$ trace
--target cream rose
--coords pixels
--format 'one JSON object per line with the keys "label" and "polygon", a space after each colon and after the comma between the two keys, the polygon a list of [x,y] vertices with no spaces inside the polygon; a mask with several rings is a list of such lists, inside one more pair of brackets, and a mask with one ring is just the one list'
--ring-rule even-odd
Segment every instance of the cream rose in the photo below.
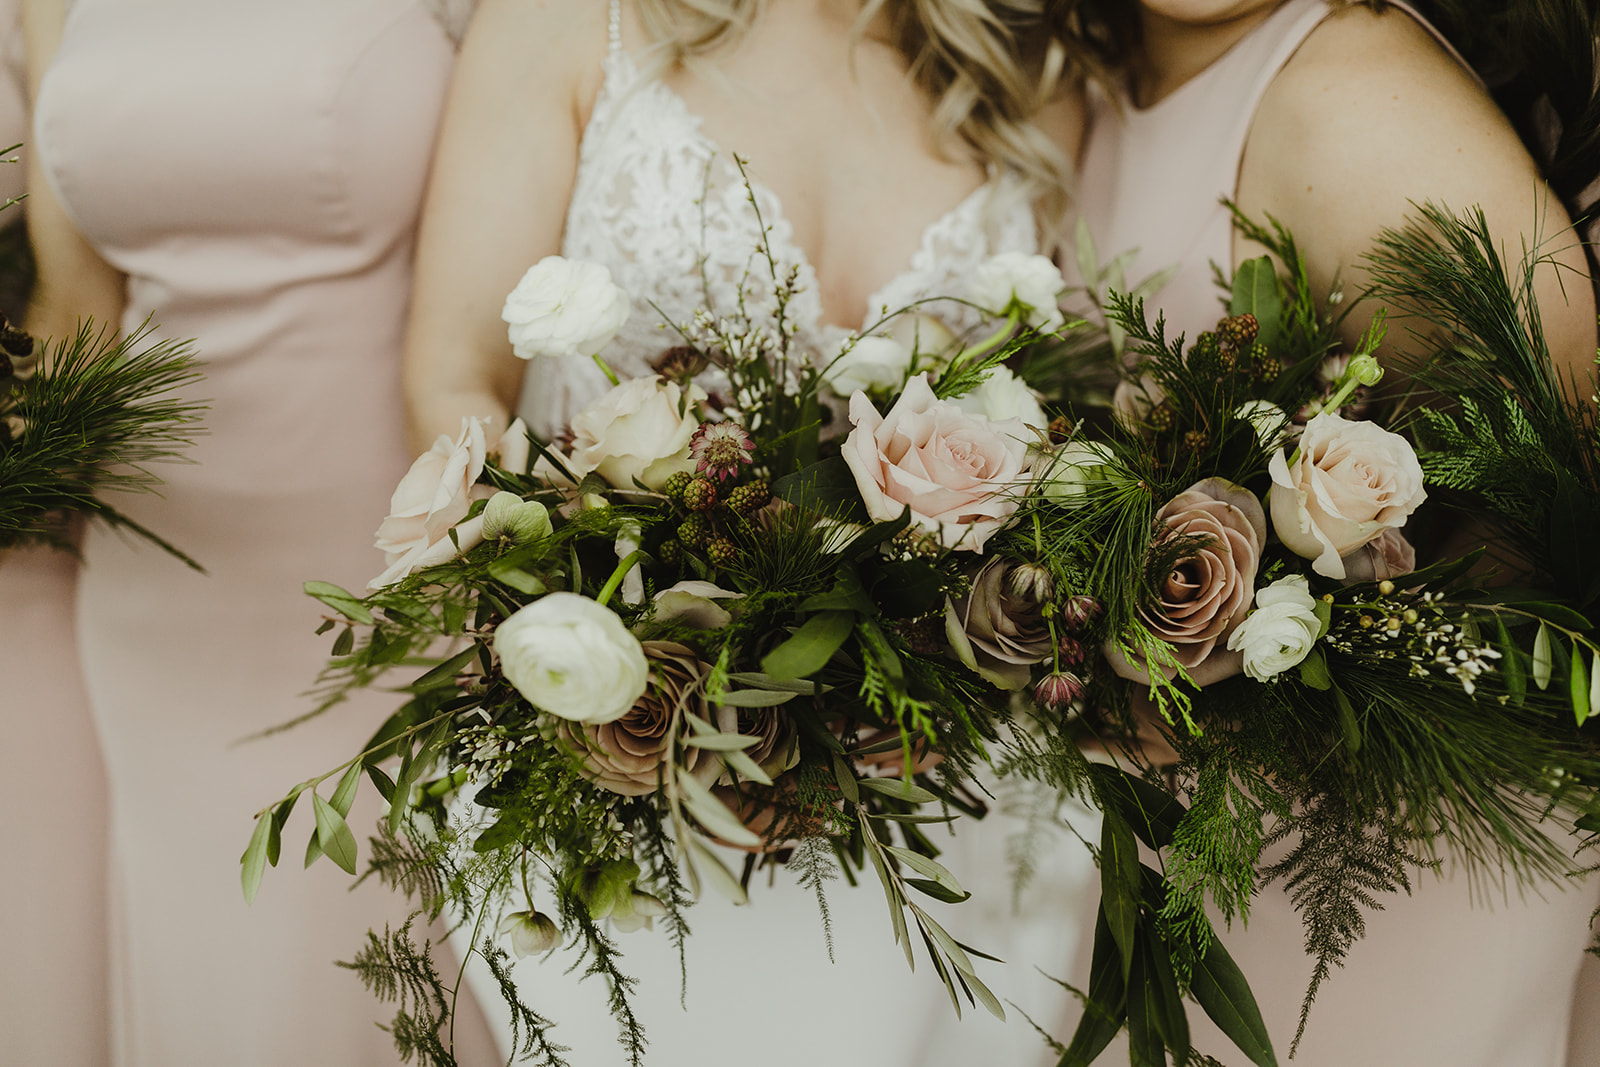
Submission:
{"label": "cream rose", "polygon": [[1316,614],[1316,602],[1309,591],[1307,578],[1292,574],[1256,592],[1256,609],[1230,634],[1227,649],[1241,653],[1244,672],[1253,679],[1264,682],[1301,663],[1311,651],[1320,633],[1321,623]]}
{"label": "cream rose", "polygon": [[912,353],[905,345],[888,337],[870,335],[854,339],[828,366],[823,375],[823,382],[837,394],[847,397],[858,391],[890,391],[899,389],[911,367]]}
{"label": "cream rose", "polygon": [[[476,485],[487,457],[486,420],[472,417],[463,418],[461,432],[455,440],[440,434],[430,450],[415,461],[392,494],[390,512],[376,532],[375,546],[385,552],[386,569],[369,583],[368,589],[378,589],[393,584],[416,570],[446,562],[481,542],[481,516],[462,524],[474,500],[492,494],[492,490]],[[452,528],[457,531],[454,543],[449,535]]]}
{"label": "cream rose", "polygon": [[587,356],[597,354],[626,322],[630,309],[627,294],[613,283],[608,269],[597,263],[549,255],[530,268],[507,297],[502,312],[514,353],[520,358]]}
{"label": "cream rose", "polygon": [[996,422],[964,412],[952,402],[937,400],[924,374],[912,378],[886,416],[880,414],[864,392],[851,397],[850,419],[854,427],[841,449],[871,518],[878,522],[895,519],[909,506],[913,522],[937,536],[946,547],[981,552],[986,540],[1009,521],[1026,486],[1029,432],[1019,419]]}
{"label": "cream rose", "polygon": [[1389,529],[1399,528],[1426,498],[1421,467],[1408,441],[1370,422],[1348,421],[1335,414],[1322,412],[1307,423],[1292,465],[1281,448],[1268,465],[1273,484],[1269,501],[1274,530],[1287,548],[1312,562],[1314,572],[1340,580],[1346,573],[1342,559]]}
{"label": "cream rose", "polygon": [[705,393],[696,386],[684,387],[653,376],[623,381],[578,414],[571,422],[574,439],[569,466],[579,477],[594,471],[615,488],[634,489],[636,480],[651,490],[660,490],[668,478],[677,471],[693,472],[694,466],[690,453],[690,442],[701,423],[695,406],[705,399]]}
{"label": "cream rose", "polygon": [[1065,318],[1057,303],[1065,287],[1061,270],[1046,256],[1016,252],[996,254],[978,265],[974,273],[970,297],[977,306],[996,315],[1006,315],[1014,304],[1022,309],[1024,323],[1038,330],[1049,333],[1064,325]]}
{"label": "cream rose", "polygon": [[492,643],[506,679],[537,708],[564,719],[593,725],[615,721],[630,711],[646,691],[650,672],[643,647],[615,613],[589,598],[568,592],[554,592],[530,603],[497,626]]}
{"label": "cream rose", "polygon": [[[1190,554],[1176,561],[1160,589],[1158,602],[1140,607],[1140,613],[1151,632],[1172,646],[1176,660],[1195,684],[1201,687],[1238,673],[1242,668],[1242,655],[1236,651],[1215,649],[1245,617],[1251,605],[1255,577],[1266,536],[1266,515],[1252,493],[1218,477],[1204,480],[1175,497],[1156,513],[1156,521],[1172,535],[1198,539]],[[1112,640],[1102,649],[1114,673],[1134,681],[1149,681],[1150,664],[1127,657]],[[1170,679],[1177,672],[1164,664],[1159,671]]]}
{"label": "cream rose", "polygon": [[992,369],[980,385],[966,394],[952,400],[956,405],[969,413],[982,415],[993,422],[1016,418],[1029,427],[1044,428],[1048,421],[1034,391],[1004,365]]}

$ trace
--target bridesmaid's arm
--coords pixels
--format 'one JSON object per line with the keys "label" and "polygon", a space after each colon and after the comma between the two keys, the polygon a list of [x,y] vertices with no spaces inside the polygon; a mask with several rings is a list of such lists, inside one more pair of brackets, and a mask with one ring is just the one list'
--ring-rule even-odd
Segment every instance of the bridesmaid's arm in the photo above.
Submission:
{"label": "bridesmaid's arm", "polygon": [[[1269,212],[1296,235],[1316,291],[1325,293],[1338,273],[1353,294],[1368,282],[1361,258],[1384,227],[1398,227],[1417,205],[1432,200],[1457,212],[1479,204],[1513,268],[1522,248],[1542,239],[1555,260],[1537,276],[1536,292],[1552,356],[1563,377],[1578,375],[1573,400],[1586,400],[1596,351],[1595,305],[1580,241],[1558,200],[1550,193],[1508,121],[1460,65],[1405,13],[1353,6],[1329,17],[1310,37],[1272,85],[1256,116],[1240,171],[1238,197],[1241,208],[1256,219]],[[1392,345],[1406,342],[1406,324],[1396,319],[1388,333]],[[1260,252],[1236,239],[1235,261]],[[1367,315],[1348,319],[1350,330],[1358,332]]]}
{"label": "bridesmaid's arm", "polygon": [[438,434],[456,435],[463,415],[493,416],[502,428],[517,402],[524,368],[512,353],[500,314],[505,297],[532,263],[558,251],[577,164],[578,145],[586,113],[597,89],[606,45],[606,5],[598,0],[483,0],[465,38],[449,94],[421,221],[414,291],[405,354],[405,392],[413,444],[421,451]]}
{"label": "bridesmaid's arm", "polygon": [[[36,263],[37,274],[27,314],[26,329],[39,336],[65,340],[76,331],[80,319],[91,318],[97,324],[118,330],[125,301],[125,276],[103,260],[84,239],[63,210],[41,170],[37,151],[25,146],[29,195],[23,202]],[[36,98],[39,85],[59,43],[69,0],[25,0],[23,22],[28,58],[29,104]]]}

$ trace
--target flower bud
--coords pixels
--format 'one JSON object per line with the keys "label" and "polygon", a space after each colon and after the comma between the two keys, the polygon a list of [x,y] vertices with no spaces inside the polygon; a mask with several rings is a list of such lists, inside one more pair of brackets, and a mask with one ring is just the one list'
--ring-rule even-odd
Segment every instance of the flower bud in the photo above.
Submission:
{"label": "flower bud", "polygon": [[1382,380],[1384,373],[1376,358],[1370,355],[1360,355],[1352,358],[1346,372],[1348,376],[1364,386],[1372,386],[1377,384]]}
{"label": "flower bud", "polygon": [[667,914],[667,907],[659,898],[634,888],[626,902],[619,901],[618,905],[611,915],[612,922],[619,932],[631,932],[641,928],[649,929],[653,927],[653,918]]}
{"label": "flower bud", "polygon": [[502,539],[515,544],[526,544],[548,537],[553,529],[546,506],[536,501],[524,501],[514,493],[502,491],[490,498],[483,513],[483,535],[486,540]]}
{"label": "flower bud", "polygon": [[563,941],[562,932],[550,918],[542,913],[530,910],[511,913],[504,918],[498,929],[500,936],[509,938],[513,950],[519,959],[550,951],[560,947]]}
{"label": "flower bud", "polygon": [[1028,598],[1041,603],[1049,601],[1054,593],[1054,579],[1049,569],[1038,563],[1025,563],[1013,568],[1008,577],[1008,585],[1013,596]]}
{"label": "flower bud", "polygon": [[1084,662],[1087,656],[1087,650],[1081,641],[1070,635],[1063,635],[1059,638],[1057,646],[1059,661],[1069,666],[1076,666]]}
{"label": "flower bud", "polygon": [[1039,681],[1034,690],[1035,701],[1049,710],[1057,711],[1071,704],[1082,696],[1085,690],[1084,682],[1077,676],[1069,672],[1053,672]]}
{"label": "flower bud", "polygon": [[1095,598],[1085,595],[1077,595],[1068,598],[1062,607],[1062,616],[1067,625],[1075,629],[1080,629],[1093,623],[1102,614],[1102,606]]}

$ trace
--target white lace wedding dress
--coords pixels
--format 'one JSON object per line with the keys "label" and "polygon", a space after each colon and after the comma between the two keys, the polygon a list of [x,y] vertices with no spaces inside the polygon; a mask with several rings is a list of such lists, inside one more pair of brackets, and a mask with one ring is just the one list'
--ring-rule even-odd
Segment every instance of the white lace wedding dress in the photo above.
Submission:
{"label": "white lace wedding dress", "polygon": [[[816,1063],[917,1067],[985,1061],[1013,1065],[1056,1062],[1019,1010],[1003,1024],[979,1008],[957,1021],[942,985],[923,959],[913,975],[894,939],[882,892],[869,872],[856,888],[835,880],[829,894],[835,962],[830,963],[816,898],[783,869],[756,877],[747,906],[736,907],[709,892],[688,913],[687,996],[681,1008],[679,960],[664,931],[620,934],[624,971],[640,979],[636,1001],[650,1044],[648,1063],[663,1067],[808,1067]],[[753,179],[749,191],[730,153],[709,140],[681,98],[657,79],[641,83],[636,65],[622,46],[617,0],[612,0],[611,43],[603,83],[583,138],[561,254],[603,263],[633,300],[633,315],[602,356],[623,378],[650,373],[647,362],[677,342],[647,302],[680,324],[706,303],[730,310],[748,272],[747,300],[760,297],[767,266],[754,258],[762,228],[748,199],[752,192],[775,259],[798,269],[802,289],[787,311],[800,343],[818,353],[834,353],[849,331],[825,322],[814,274],[775,195]],[[1006,847],[1025,822],[997,811],[980,823],[964,818],[943,859],[976,897],[962,905],[938,908],[940,921],[960,940],[1008,961],[979,972],[993,991],[1048,1027],[1056,1023],[1066,994],[1038,972],[1066,976],[1075,950],[1078,889],[1090,864],[1081,846],[1046,832],[1039,871],[1015,901]],[[927,297],[963,294],[975,265],[998,251],[1036,251],[1036,221],[1015,183],[1001,175],[928,225],[911,263],[868,300],[869,319]],[[599,981],[577,981],[559,955],[520,962],[514,972],[525,1001],[560,1024],[555,1036],[581,1067],[626,1063]],[[609,385],[592,360],[531,362],[519,414],[546,440]],[[973,310],[953,301],[928,305],[958,335],[979,326]],[[470,976],[492,1021],[501,1010],[499,994],[481,968]],[[1015,804],[1024,800],[1009,783],[1002,795]],[[728,865],[737,871],[743,854],[729,853]]]}

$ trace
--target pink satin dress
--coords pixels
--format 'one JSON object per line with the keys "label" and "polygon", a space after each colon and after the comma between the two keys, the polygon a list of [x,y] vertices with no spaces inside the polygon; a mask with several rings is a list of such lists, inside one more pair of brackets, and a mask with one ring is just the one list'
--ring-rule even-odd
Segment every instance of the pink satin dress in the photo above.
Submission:
{"label": "pink satin dress", "polygon": [[[106,789],[100,754],[81,679],[72,622],[77,563],[69,553],[45,548],[18,549],[0,558],[0,616],[5,636],[0,642],[0,760],[8,791],[20,804],[14,817],[0,820],[0,850],[8,872],[0,887],[0,1062],[94,1067],[107,1059],[106,910]],[[0,1],[0,149],[31,140],[25,85],[25,58],[18,0]],[[23,164],[0,164],[0,204],[25,191]],[[20,222],[22,205],[0,211],[0,227]]]}
{"label": "pink satin dress", "polygon": [[[205,563],[200,576],[152,548],[96,527],[87,534],[75,612],[83,675],[107,766],[112,818],[112,1062],[125,1067],[279,1067],[286,1064],[386,1065],[398,1062],[390,1037],[374,1024],[393,1014],[334,960],[352,958],[370,927],[404,921],[407,903],[374,882],[348,893],[352,879],[326,861],[300,871],[311,815],[303,798],[286,834],[281,868],[269,872],[253,908],[242,901],[238,862],[258,810],[357,751],[393,703],[378,696],[264,741],[245,738],[302,713],[330,642],[314,634],[322,610],[300,590],[313,577],[358,589],[382,566],[371,537],[408,458],[401,436],[399,361],[415,223],[453,51],[439,24],[416,0],[76,0],[36,103],[35,142],[51,186],[85,237],[127,280],[126,331],[150,321],[161,338],[193,339],[207,377],[193,392],[209,400],[208,430],[185,465],[163,466],[163,494],[128,499],[125,510]],[[376,814],[370,804],[350,816],[362,844]],[[95,1021],[82,998],[71,1005],[83,1026]],[[61,849],[94,847],[67,836]],[[63,803],[53,788],[38,803]]]}
{"label": "pink satin dress", "polygon": [[[1414,873],[1413,893],[1383,898],[1384,910],[1366,912],[1367,935],[1323,985],[1293,1064],[1297,1067],[1594,1067],[1597,1056],[1593,1021],[1574,1014],[1573,1059],[1567,1059],[1569,1017],[1597,890],[1593,880],[1540,887],[1523,895],[1472,882],[1448,857],[1440,874]],[[1126,277],[1131,285],[1171,264],[1178,272],[1147,304],[1167,315],[1168,336],[1209,329],[1224,312],[1211,265],[1232,269],[1231,222],[1218,197],[1234,194],[1242,152],[1256,108],[1273,78],[1330,10],[1325,0],[1290,0],[1215,63],[1147,110],[1127,107],[1120,119],[1102,100],[1086,142],[1078,204],[1104,258],[1137,247]],[[1314,962],[1304,954],[1300,917],[1279,884],[1256,897],[1247,925],[1219,931],[1256,995],[1280,1061],[1286,1060]],[[1195,1047],[1230,1064],[1244,1059],[1197,1008],[1190,1011]],[[1127,1059],[1121,1040],[1103,1055],[1107,1064]],[[1086,932],[1078,976],[1086,976],[1089,938]],[[1075,1004],[1060,1030],[1069,1034],[1079,1012]]]}

